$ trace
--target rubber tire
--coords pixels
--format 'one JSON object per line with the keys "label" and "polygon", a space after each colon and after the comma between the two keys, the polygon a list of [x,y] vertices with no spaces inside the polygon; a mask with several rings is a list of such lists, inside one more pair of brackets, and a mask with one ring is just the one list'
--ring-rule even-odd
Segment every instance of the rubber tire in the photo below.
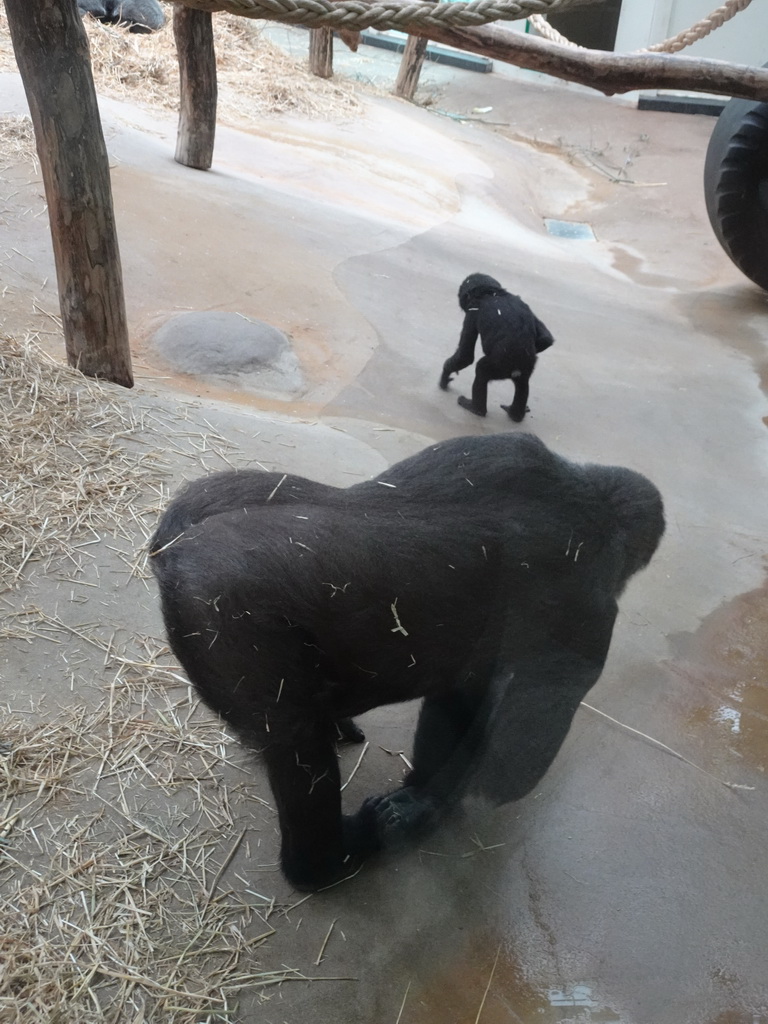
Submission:
{"label": "rubber tire", "polygon": [[714,128],[707,151],[704,170],[704,189],[707,210],[712,227],[724,251],[745,276],[763,289],[768,290],[768,103],[734,99],[727,103]]}

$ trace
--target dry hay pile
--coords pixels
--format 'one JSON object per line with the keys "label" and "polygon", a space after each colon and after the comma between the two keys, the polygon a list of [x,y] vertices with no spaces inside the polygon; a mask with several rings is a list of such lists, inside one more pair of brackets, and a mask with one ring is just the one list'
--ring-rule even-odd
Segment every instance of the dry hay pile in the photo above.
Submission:
{"label": "dry hay pile", "polygon": [[134,539],[125,529],[125,520],[141,526],[145,537],[149,528],[139,520],[155,511],[165,499],[165,465],[156,451],[142,447],[145,413],[137,409],[120,388],[89,379],[48,357],[33,341],[0,340],[0,593],[17,585],[30,562],[64,555],[78,568],[83,548],[106,532]]}
{"label": "dry hay pile", "polygon": [[[327,81],[310,74],[305,61],[297,61],[263,36],[258,25],[249,20],[226,14],[218,14],[213,17],[218,73],[218,118],[224,123],[247,125],[260,116],[290,112],[304,116],[330,119],[352,115],[361,109],[354,84],[342,79]],[[88,16],[85,20],[96,87],[101,94],[174,110],[178,108],[179,87],[177,59],[169,9],[165,28],[154,34],[131,34],[127,30],[104,25]],[[16,70],[6,17],[0,0],[0,70]]]}
{"label": "dry hay pile", "polygon": [[[295,969],[261,970],[255,951],[276,932],[268,919],[278,910],[273,899],[251,890],[237,859],[259,861],[257,834],[235,824],[230,811],[229,789],[221,780],[224,767],[245,781],[237,784],[237,802],[252,812],[265,802],[252,790],[247,764],[231,766],[221,726],[206,715],[197,720],[198,704],[149,642],[129,659],[95,635],[78,634],[102,649],[112,681],[98,708],[74,704],[49,721],[34,713],[0,712],[0,990],[1,1024],[117,1024],[230,1022],[245,989],[251,1002],[283,982],[314,980]],[[67,627],[55,617],[27,616],[28,630],[53,642],[69,642]]]}
{"label": "dry hay pile", "polygon": [[[71,673],[70,693],[52,678],[47,698],[35,704],[25,695],[25,674],[11,676],[2,665],[19,665],[19,658],[0,661],[0,983],[0,1024],[116,1024],[229,1022],[246,989],[251,1001],[281,982],[311,980],[295,969],[261,970],[254,951],[273,934],[274,898],[252,891],[237,858],[257,869],[261,865],[258,811],[267,806],[254,787],[250,761],[235,745],[232,755],[220,723],[204,712],[162,645],[148,636],[128,634],[104,621],[103,594],[93,582],[97,622],[73,625],[31,603],[37,590],[15,588],[42,559],[44,570],[65,566],[69,577],[78,575],[88,548],[103,553],[111,538],[124,540],[132,576],[145,574],[144,557],[133,550],[155,522],[157,505],[165,504],[164,469],[156,444],[174,447],[174,430],[122,389],[90,380],[48,358],[32,341],[3,340],[0,349],[0,643],[53,651]],[[103,683],[89,703],[78,692],[74,670],[91,658]],[[229,794],[234,788],[250,824],[246,830],[232,819]],[[191,447],[200,440],[209,451],[208,436],[188,435]],[[181,422],[175,432],[180,445],[187,436]]]}
{"label": "dry hay pile", "polygon": [[33,164],[37,173],[37,157],[33,126],[30,118],[25,115],[0,115],[0,170],[6,170],[9,166],[24,162]]}

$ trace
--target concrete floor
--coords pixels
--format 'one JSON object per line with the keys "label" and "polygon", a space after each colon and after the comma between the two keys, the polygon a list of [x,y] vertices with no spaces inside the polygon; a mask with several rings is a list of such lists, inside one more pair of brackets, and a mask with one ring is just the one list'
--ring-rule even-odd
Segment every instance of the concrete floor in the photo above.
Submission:
{"label": "concrete floor", "polygon": [[[669,525],[661,550],[624,596],[608,665],[589,703],[683,754],[710,775],[584,708],[550,772],[530,798],[491,814],[467,807],[418,850],[371,863],[350,883],[311,898],[260,951],[263,969],[315,955],[332,920],[338,921],[322,967],[341,981],[281,987],[265,1005],[245,993],[240,1020],[279,1024],[538,1022],[577,1020],[631,1024],[764,1024],[768,1019],[768,825],[768,594],[765,577],[768,305],[765,297],[729,265],[706,221],[700,179],[712,119],[636,111],[621,102],[539,80],[441,70],[435,107],[495,122],[461,121],[383,97],[371,99],[362,117],[342,123],[265,120],[252,134],[220,128],[213,171],[203,175],[173,164],[173,121],[113,102],[103,102],[138,380],[135,402],[185,416],[200,431],[206,422],[238,445],[238,464],[262,464],[344,485],[443,437],[515,430],[498,407],[509,388],[496,384],[486,421],[470,417],[454,401],[472,382],[465,371],[447,395],[435,386],[441,364],[459,338],[458,284],[469,271],[488,271],[525,298],[556,336],[533,377],[527,428],[567,457],[628,465],[648,474],[664,493]],[[300,394],[260,394],[169,375],[146,344],[161,319],[182,309],[232,310],[270,322],[292,336],[307,385]],[[40,189],[25,170],[7,171],[18,195],[5,199],[1,214],[13,237],[0,269],[5,330],[43,325],[29,305],[55,310],[54,273],[44,217],[37,217]],[[363,721],[372,746],[347,793],[350,805],[399,778],[398,761],[383,750],[408,749],[415,708],[381,708]],[[3,702],[47,689],[52,702],[67,699],[70,677],[58,653],[8,644],[0,664]],[[118,576],[99,596],[105,621],[119,617],[128,632],[162,633],[154,592]],[[596,241],[556,240],[543,230],[546,216],[590,223]],[[285,899],[286,883],[238,855],[231,870]],[[35,571],[13,600],[53,606],[62,595]],[[0,76],[0,111],[23,107],[17,79]],[[98,651],[80,695],[103,686]],[[77,604],[58,612],[75,624],[97,613]],[[178,478],[200,468],[170,454]],[[262,824],[275,857],[274,820]],[[612,181],[607,169],[624,167],[625,181]],[[254,812],[247,805],[234,812],[245,823]]]}

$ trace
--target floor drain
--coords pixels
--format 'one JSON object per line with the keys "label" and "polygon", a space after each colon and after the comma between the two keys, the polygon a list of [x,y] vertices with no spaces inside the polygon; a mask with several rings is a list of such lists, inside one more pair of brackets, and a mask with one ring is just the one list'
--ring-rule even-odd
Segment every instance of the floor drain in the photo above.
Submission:
{"label": "floor drain", "polygon": [[582,222],[574,222],[545,218],[544,223],[547,231],[550,235],[563,238],[576,239],[584,239],[595,240],[595,235],[590,225]]}

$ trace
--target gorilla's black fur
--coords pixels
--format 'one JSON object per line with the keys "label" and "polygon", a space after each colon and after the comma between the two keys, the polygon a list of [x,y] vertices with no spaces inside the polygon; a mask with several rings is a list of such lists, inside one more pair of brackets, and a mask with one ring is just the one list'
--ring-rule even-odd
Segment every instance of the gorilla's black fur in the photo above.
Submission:
{"label": "gorilla's black fur", "polygon": [[506,291],[498,281],[487,275],[476,273],[467,277],[458,289],[459,304],[465,315],[458,349],[445,363],[439,385],[446,391],[453,374],[473,364],[476,341],[479,333],[484,355],[477,361],[471,399],[460,396],[457,403],[480,417],[487,414],[487,388],[490,380],[512,379],[515,386],[514,403],[502,407],[514,422],[521,422],[526,414],[530,378],[536,365],[537,355],[555,343],[552,335],[521,298]]}
{"label": "gorilla's black fur", "polygon": [[[494,785],[494,795],[505,802],[531,791],[554,759],[581,699],[599,678],[608,650],[620,593],[631,576],[649,562],[665,529],[661,497],[647,478],[624,468],[576,465],[550,452],[538,438],[524,434],[461,438],[430,447],[369,481],[341,489],[293,476],[249,471],[216,474],[188,485],[171,502],[152,541],[151,563],[160,585],[162,609],[171,646],[205,702],[230,724],[245,744],[262,752],[279,814],[283,872],[299,888],[315,888],[332,882],[361,858],[418,830],[463,793],[480,761],[490,729],[505,736],[505,773]],[[335,723],[350,737],[350,718],[375,706],[423,697],[410,774],[396,793],[367,800],[354,816],[342,817]]]}
{"label": "gorilla's black fur", "polygon": [[94,17],[106,24],[117,24],[130,25],[130,32],[146,33],[160,29],[165,24],[165,15],[158,0],[76,0],[81,13],[89,13]]}

